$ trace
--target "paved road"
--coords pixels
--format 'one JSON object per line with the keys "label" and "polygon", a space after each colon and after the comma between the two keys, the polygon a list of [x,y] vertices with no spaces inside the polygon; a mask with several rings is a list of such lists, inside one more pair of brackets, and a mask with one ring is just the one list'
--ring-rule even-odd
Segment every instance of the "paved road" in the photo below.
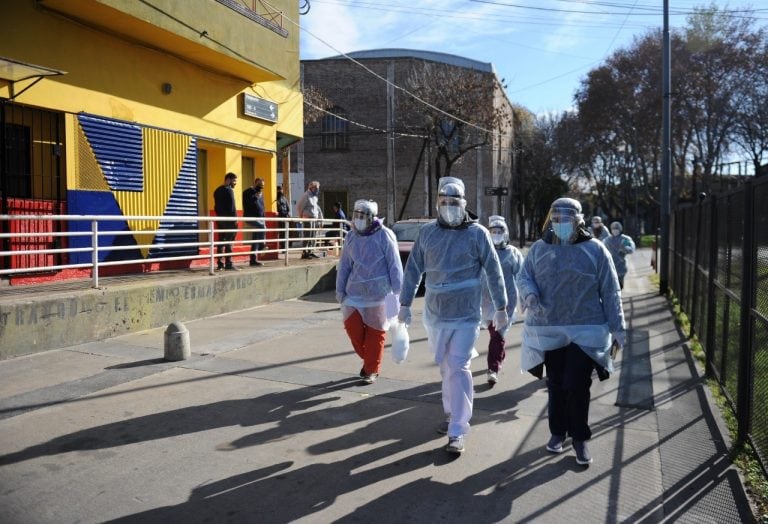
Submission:
{"label": "paved road", "polygon": [[586,469],[576,464],[570,444],[562,455],[546,454],[546,384],[518,371],[520,323],[510,331],[507,361],[499,384],[490,390],[485,382],[486,331],[476,345],[482,356],[473,362],[476,396],[475,411],[465,453],[457,459],[442,451],[447,438],[434,432],[442,417],[438,368],[430,361],[417,299],[409,360],[396,366],[386,354],[382,378],[372,386],[360,385],[357,375],[360,365],[343,331],[339,311],[330,292],[188,323],[194,358],[177,364],[162,361],[163,329],[155,330],[0,362],[0,523],[193,522],[747,522],[753,518],[738,475],[729,462],[722,424],[665,303],[649,285],[649,252],[642,250],[633,257],[625,291],[625,306],[631,330],[630,346],[619,358],[619,372],[592,387],[593,465]]}

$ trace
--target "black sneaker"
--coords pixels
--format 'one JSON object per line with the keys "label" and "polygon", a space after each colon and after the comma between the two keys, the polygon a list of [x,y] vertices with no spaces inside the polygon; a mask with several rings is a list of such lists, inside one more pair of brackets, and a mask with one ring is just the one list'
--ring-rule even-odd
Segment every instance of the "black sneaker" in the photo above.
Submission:
{"label": "black sneaker", "polygon": [[546,451],[553,453],[561,453],[563,450],[563,444],[566,436],[556,435],[552,435],[549,440],[546,446]]}
{"label": "black sneaker", "polygon": [[228,271],[241,271],[241,269],[235,266],[231,265],[232,266],[225,266],[224,269]]}
{"label": "black sneaker", "polygon": [[263,266],[263,263],[259,261],[251,261],[249,265],[252,267],[259,267]]}
{"label": "black sneaker", "polygon": [[588,466],[593,460],[589,451],[587,445],[586,441],[579,441],[573,440],[573,447],[576,454],[576,462],[581,465]]}
{"label": "black sneaker", "polygon": [[440,424],[436,427],[436,429],[437,433],[442,434],[444,435],[448,433],[449,423],[450,419],[450,415],[446,415],[446,419]]}

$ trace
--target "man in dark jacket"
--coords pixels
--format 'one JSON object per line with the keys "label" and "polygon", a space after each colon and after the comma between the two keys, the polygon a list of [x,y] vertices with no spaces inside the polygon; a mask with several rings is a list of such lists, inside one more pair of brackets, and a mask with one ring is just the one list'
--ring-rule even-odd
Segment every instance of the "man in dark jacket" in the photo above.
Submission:
{"label": "man in dark jacket", "polygon": [[[216,216],[225,217],[237,217],[234,189],[237,183],[237,175],[230,172],[225,175],[224,184],[218,187],[214,192],[214,209]],[[227,256],[221,257],[217,257],[217,270],[239,270],[232,263],[231,252],[232,254],[232,245],[236,236],[236,231],[221,231],[224,230],[237,230],[237,221],[220,221],[216,223],[219,230],[218,240],[225,243],[217,246],[217,253],[220,255],[224,254]]]}
{"label": "man in dark jacket", "polygon": [[251,233],[251,241],[250,266],[263,266],[262,262],[258,261],[257,253],[264,248],[265,231],[266,227],[264,219],[265,212],[263,196],[264,180],[261,178],[255,178],[252,186],[243,192],[243,214],[246,219],[248,227],[254,229]]}

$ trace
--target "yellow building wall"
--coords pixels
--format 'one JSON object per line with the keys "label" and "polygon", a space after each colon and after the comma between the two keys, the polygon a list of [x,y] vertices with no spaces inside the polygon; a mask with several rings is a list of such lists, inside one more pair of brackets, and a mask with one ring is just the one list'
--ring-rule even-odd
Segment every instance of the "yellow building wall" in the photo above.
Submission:
{"label": "yellow building wall", "polygon": [[[197,136],[202,147],[208,150],[208,202],[200,204],[200,212],[212,208],[212,191],[223,182],[223,175],[228,171],[239,173],[243,151],[261,151],[258,156],[259,176],[265,177],[273,201],[276,169],[276,132],[299,137],[303,135],[303,102],[299,87],[298,28],[288,24],[290,49],[285,54],[284,79],[251,85],[247,81],[196,65],[158,49],[127,40],[123,35],[73,21],[62,15],[41,7],[35,0],[15,0],[3,4],[3,14],[0,18],[0,56],[64,71],[65,75],[44,79],[17,97],[13,102],[75,114],[83,112]],[[242,96],[244,92],[277,102],[279,106],[279,121],[275,124],[242,115]],[[268,41],[279,36],[253,22],[249,35],[220,35],[218,40],[229,38],[235,47],[246,45],[235,41],[244,38]],[[191,17],[197,22],[205,23],[200,0],[188,3]],[[8,83],[0,80],[0,97],[10,97],[12,90]],[[73,119],[67,118],[67,138],[74,136]],[[32,81],[23,81],[14,86],[13,91],[17,93]],[[170,94],[163,93],[163,84],[171,84]],[[72,169],[72,156],[68,155],[67,173]],[[297,3],[293,2],[288,11],[298,11]]]}

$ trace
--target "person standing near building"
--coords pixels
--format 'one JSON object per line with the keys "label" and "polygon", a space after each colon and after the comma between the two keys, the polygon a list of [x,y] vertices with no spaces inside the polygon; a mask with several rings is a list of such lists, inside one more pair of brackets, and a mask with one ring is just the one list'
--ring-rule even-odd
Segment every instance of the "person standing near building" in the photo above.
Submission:
{"label": "person standing near building", "polygon": [[386,314],[385,299],[390,294],[399,295],[402,286],[403,270],[394,233],[383,225],[377,217],[378,207],[374,201],[359,200],[354,203],[353,216],[353,229],[345,238],[343,251],[337,267],[336,298],[341,306],[345,328],[354,349],[363,362],[360,375],[364,384],[373,384],[379,375],[384,351],[385,334],[390,325]]}
{"label": "person standing near building", "polygon": [[304,250],[301,259],[318,258],[313,252],[317,242],[316,238],[319,234],[319,230],[322,226],[323,215],[322,210],[319,204],[319,191],[320,185],[318,181],[313,181],[308,184],[308,189],[299,199],[296,204],[297,212],[301,218],[311,220],[303,222],[304,234]]}
{"label": "person standing near building", "polygon": [[562,453],[566,437],[571,436],[577,464],[588,466],[593,460],[586,443],[592,435],[588,420],[593,370],[613,372],[611,353],[612,340],[624,347],[626,340],[625,324],[618,279],[610,254],[604,244],[591,236],[585,227],[580,202],[570,198],[559,198],[552,203],[542,239],[535,242],[527,253],[518,281],[519,291],[526,314],[522,338],[521,368],[541,378],[544,366],[546,370],[548,397],[548,422],[551,435],[545,449],[552,453]]}
{"label": "person standing near building", "polygon": [[508,324],[506,290],[501,266],[488,231],[467,213],[463,181],[453,177],[444,177],[439,180],[437,202],[438,219],[423,226],[406,263],[403,288],[400,300],[399,321],[407,325],[411,323],[411,306],[424,274],[426,287],[423,320],[427,333],[429,346],[440,369],[442,380],[442,401],[447,424],[441,424],[438,431],[448,434],[448,443],[445,448],[449,453],[460,454],[465,450],[464,438],[469,430],[473,407],[473,381],[470,368],[471,360],[477,353],[474,348],[479,332],[482,287],[481,274],[485,271],[495,311],[493,325],[497,331],[504,332]]}
{"label": "person standing near building", "polygon": [[265,209],[263,196],[264,180],[258,177],[254,179],[252,187],[246,189],[243,193],[243,214],[246,219],[248,227],[255,230],[251,232],[250,266],[254,267],[263,266],[262,262],[258,261],[258,252],[264,248],[265,233],[266,225],[263,219],[265,216]]}
{"label": "person standing near building", "polygon": [[593,216],[591,219],[591,225],[589,230],[593,236],[599,240],[603,241],[610,236],[602,221],[602,218],[599,216]]}
{"label": "person standing near building", "polygon": [[[237,217],[236,204],[234,190],[237,184],[237,175],[231,172],[225,174],[224,184],[218,187],[214,192],[214,209],[216,216],[223,217]],[[221,231],[218,235],[218,240],[224,243],[217,246],[217,253],[227,255],[217,257],[217,270],[240,270],[233,265],[231,256],[232,250],[232,244],[236,237],[236,231]],[[217,229],[222,230],[236,230],[238,226],[236,221],[219,221],[217,224]]]}
{"label": "person standing near building", "polygon": [[[290,202],[282,190],[282,186],[277,186],[276,196],[278,197],[275,200],[277,216],[283,218],[287,218],[291,216],[290,209]],[[281,221],[277,223],[280,230],[279,237],[284,240],[290,237],[290,221]]]}
{"label": "person standing near building", "polygon": [[623,288],[624,282],[624,278],[627,272],[626,256],[635,252],[635,245],[632,239],[627,235],[622,234],[622,227],[621,223],[615,221],[610,224],[611,236],[603,241],[610,252],[615,266],[621,290]]}
{"label": "person standing near building", "polygon": [[[489,216],[489,223],[488,228],[502,268],[507,296],[507,313],[509,320],[513,321],[518,298],[517,287],[517,277],[522,268],[523,260],[523,255],[517,248],[509,244],[509,233],[505,219],[498,215]],[[492,388],[498,381],[498,375],[505,358],[506,333],[497,331],[492,323],[495,311],[485,275],[483,275],[483,293],[482,306],[483,320],[488,327],[490,338],[488,347],[487,360],[488,367],[487,376],[488,383]]]}

